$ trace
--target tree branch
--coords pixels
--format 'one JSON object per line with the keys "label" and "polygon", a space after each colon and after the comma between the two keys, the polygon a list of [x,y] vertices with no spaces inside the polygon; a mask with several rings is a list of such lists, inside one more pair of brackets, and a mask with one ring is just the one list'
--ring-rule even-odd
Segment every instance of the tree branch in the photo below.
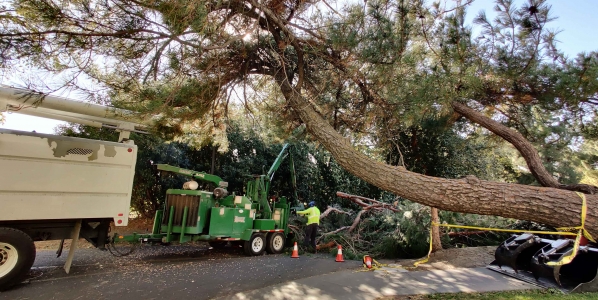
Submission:
{"label": "tree branch", "polygon": [[454,101],[451,104],[454,110],[462,115],[471,121],[480,125],[512,144],[521,154],[525,160],[530,171],[539,183],[543,186],[582,192],[589,194],[594,194],[598,193],[598,187],[584,184],[566,185],[560,184],[545,168],[537,151],[529,141],[522,135],[518,132],[502,124],[487,117],[462,103]]}
{"label": "tree branch", "polygon": [[329,207],[320,215],[319,219],[321,220],[325,217],[327,216],[332,212],[336,212],[336,213],[349,215],[352,213],[344,211],[343,211],[337,208],[331,206],[327,206]]}
{"label": "tree branch", "polygon": [[[348,194],[343,192],[338,192],[335,194],[339,197],[348,199],[357,204],[367,209],[372,209],[370,208],[378,207],[390,210],[394,212],[401,212],[401,210],[395,207],[391,204],[386,203],[372,199],[360,196]],[[368,204],[362,201],[366,201],[374,204]]]}

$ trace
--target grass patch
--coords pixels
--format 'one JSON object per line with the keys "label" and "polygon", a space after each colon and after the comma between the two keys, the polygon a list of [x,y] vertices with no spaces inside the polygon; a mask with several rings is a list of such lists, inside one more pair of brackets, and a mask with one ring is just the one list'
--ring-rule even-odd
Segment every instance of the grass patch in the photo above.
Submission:
{"label": "grass patch", "polygon": [[579,300],[598,299],[598,293],[565,294],[564,294],[559,291],[550,289],[548,290],[535,290],[513,291],[502,292],[480,293],[462,293],[440,294],[424,295],[404,296],[384,297],[379,300],[408,300],[455,300],[459,299],[484,300],[550,300],[554,299],[565,300]]}

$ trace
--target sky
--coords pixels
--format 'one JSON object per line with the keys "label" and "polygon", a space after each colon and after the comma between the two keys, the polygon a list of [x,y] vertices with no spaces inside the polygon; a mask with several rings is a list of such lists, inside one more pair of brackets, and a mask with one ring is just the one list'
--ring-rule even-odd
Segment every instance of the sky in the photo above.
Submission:
{"label": "sky", "polygon": [[[561,42],[558,46],[568,56],[573,57],[581,52],[598,51],[598,20],[597,16],[598,8],[598,1],[594,0],[549,0],[547,1],[552,7],[551,11],[553,16],[559,17],[549,25],[549,27],[563,31],[557,36],[557,40]],[[27,131],[34,131],[44,133],[54,133],[55,126],[65,123],[54,120],[23,115],[14,113],[12,114],[5,114],[5,124],[0,124],[0,128],[13,129]],[[489,19],[493,19],[495,15],[493,12],[494,0],[475,0],[468,8],[467,24],[471,24],[471,21],[480,10],[485,10]],[[515,2],[517,6],[524,1],[520,0]]]}

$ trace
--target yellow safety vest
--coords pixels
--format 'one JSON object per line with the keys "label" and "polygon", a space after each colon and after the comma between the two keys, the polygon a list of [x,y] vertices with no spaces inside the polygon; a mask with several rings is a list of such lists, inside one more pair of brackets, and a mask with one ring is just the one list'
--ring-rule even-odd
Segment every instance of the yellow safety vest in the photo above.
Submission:
{"label": "yellow safety vest", "polygon": [[300,211],[296,213],[301,215],[305,214],[309,214],[307,216],[308,218],[307,225],[313,224],[314,223],[319,224],[320,210],[316,207],[315,206],[302,211]]}

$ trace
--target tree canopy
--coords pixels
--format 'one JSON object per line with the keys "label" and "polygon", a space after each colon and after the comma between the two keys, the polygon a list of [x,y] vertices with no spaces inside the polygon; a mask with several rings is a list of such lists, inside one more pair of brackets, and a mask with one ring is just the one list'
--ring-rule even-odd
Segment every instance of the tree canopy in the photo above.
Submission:
{"label": "tree canopy", "polygon": [[[596,140],[596,117],[598,102],[598,52],[584,53],[569,59],[556,46],[556,32],[548,26],[553,17],[545,0],[529,0],[518,8],[509,0],[496,0],[496,19],[490,20],[480,12],[473,22],[482,29],[475,36],[471,24],[465,24],[467,2],[432,3],[414,0],[371,0],[364,3],[332,3],[328,1],[304,0],[106,1],[18,0],[8,2],[1,12],[0,53],[4,70],[16,70],[25,62],[36,68],[66,74],[64,85],[82,85],[82,75],[95,83],[94,92],[117,105],[150,114],[159,114],[163,119],[155,126],[159,130],[201,143],[210,139],[226,150],[227,117],[231,104],[240,102],[252,113],[261,114],[275,126],[286,132],[304,122],[311,136],[325,147],[343,168],[372,184],[414,201],[447,210],[497,215],[535,221],[555,226],[575,226],[580,224],[581,198],[570,190],[593,194],[598,190],[595,186],[580,183],[578,174],[570,172],[575,153],[586,143]],[[474,176],[448,180],[410,172],[403,166],[384,163],[384,148],[400,137],[400,133],[429,119],[438,120],[437,128],[447,128],[464,137],[483,126],[487,138],[500,138],[512,144],[525,160],[534,180],[540,187],[481,180]],[[590,232],[598,233],[598,208],[589,205],[587,223]],[[576,155],[588,164],[594,164],[592,156]],[[589,204],[597,198],[588,194]]]}

